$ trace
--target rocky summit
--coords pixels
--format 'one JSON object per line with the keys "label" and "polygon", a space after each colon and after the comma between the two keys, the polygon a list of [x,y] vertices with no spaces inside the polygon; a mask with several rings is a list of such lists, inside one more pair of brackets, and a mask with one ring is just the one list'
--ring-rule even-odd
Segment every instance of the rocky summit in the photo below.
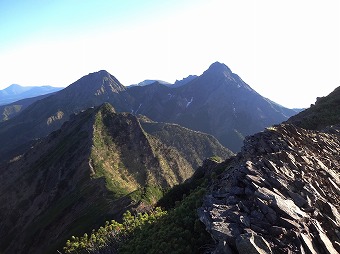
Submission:
{"label": "rocky summit", "polygon": [[212,253],[246,253],[250,254],[275,253],[340,253],[340,217],[339,213],[340,199],[340,181],[339,177],[340,159],[340,126],[331,126],[321,131],[308,130],[300,128],[290,124],[280,124],[247,138],[241,152],[235,157],[227,162],[226,169],[213,184],[209,192],[205,195],[202,207],[198,211],[200,218],[213,238],[216,244]]}

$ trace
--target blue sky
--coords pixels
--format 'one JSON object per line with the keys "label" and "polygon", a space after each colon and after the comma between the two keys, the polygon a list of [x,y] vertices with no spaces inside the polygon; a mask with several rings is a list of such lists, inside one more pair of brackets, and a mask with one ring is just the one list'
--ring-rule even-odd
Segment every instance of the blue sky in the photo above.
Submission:
{"label": "blue sky", "polygon": [[170,82],[183,78],[191,74],[200,75],[212,62],[219,61],[225,63],[247,83],[260,94],[287,107],[306,107],[315,102],[316,97],[326,95],[340,85],[340,1],[336,0],[319,1],[315,0],[284,1],[262,0],[174,0],[170,1],[154,0],[96,1],[74,0],[0,0],[0,90],[14,83],[25,85],[43,85],[66,86],[88,73],[106,69],[125,85],[137,83],[145,79],[160,79]]}

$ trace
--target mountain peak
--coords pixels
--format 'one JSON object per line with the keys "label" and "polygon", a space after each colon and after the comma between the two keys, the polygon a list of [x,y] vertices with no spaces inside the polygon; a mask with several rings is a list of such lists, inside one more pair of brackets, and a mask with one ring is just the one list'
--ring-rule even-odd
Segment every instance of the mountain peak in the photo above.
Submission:
{"label": "mountain peak", "polygon": [[101,71],[92,72],[85,76],[86,77],[90,77],[96,79],[113,78],[115,80],[117,79],[107,71],[105,70],[99,70]]}
{"label": "mountain peak", "polygon": [[220,71],[224,72],[226,71],[230,73],[231,73],[231,71],[229,67],[223,63],[221,63],[217,61],[213,63],[209,66],[209,67],[207,71],[216,72],[222,72]]}
{"label": "mountain peak", "polygon": [[22,87],[22,86],[17,84],[13,84],[11,85],[4,89],[10,89]]}
{"label": "mountain peak", "polygon": [[115,93],[126,90],[125,89],[125,87],[112,75],[107,71],[105,70],[99,70],[101,71],[94,72],[82,77],[82,78],[78,80],[69,86],[68,89],[70,89],[70,87],[76,87],[77,91],[79,89],[85,89],[92,94],[94,93],[97,95],[103,94],[108,92],[109,91]]}
{"label": "mountain peak", "polygon": [[99,70],[99,71],[91,73],[91,74],[106,75],[111,75],[108,71],[104,70]]}
{"label": "mountain peak", "polygon": [[98,107],[98,111],[102,112],[103,113],[110,113],[108,114],[116,113],[116,112],[113,106],[109,103],[106,102],[104,103]]}
{"label": "mountain peak", "polygon": [[29,86],[25,87],[17,84],[13,84],[11,85],[6,88],[2,90],[0,90],[0,93],[11,94],[17,94],[22,93],[32,88],[33,87]]}

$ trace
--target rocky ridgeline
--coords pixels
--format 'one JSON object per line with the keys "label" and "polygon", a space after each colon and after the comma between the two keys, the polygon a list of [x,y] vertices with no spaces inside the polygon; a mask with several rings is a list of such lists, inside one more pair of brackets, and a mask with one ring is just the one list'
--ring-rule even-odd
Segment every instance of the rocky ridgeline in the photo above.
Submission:
{"label": "rocky ridgeline", "polygon": [[339,175],[340,163],[340,128],[333,126],[322,132],[310,131],[286,124],[269,128],[265,131],[246,138],[243,149],[234,159],[230,160],[224,173],[216,179],[198,212],[201,220],[216,242],[216,247],[212,253],[325,253],[340,253],[340,179]]}

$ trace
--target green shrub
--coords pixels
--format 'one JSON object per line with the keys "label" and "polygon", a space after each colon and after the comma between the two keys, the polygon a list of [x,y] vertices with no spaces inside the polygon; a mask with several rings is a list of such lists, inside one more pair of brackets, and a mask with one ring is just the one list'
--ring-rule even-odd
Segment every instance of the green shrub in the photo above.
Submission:
{"label": "green shrub", "polygon": [[149,213],[137,213],[134,217],[130,211],[126,211],[123,215],[123,223],[119,223],[114,220],[110,222],[106,221],[105,226],[100,227],[98,230],[92,230],[90,237],[86,232],[82,237],[78,237],[72,236],[71,239],[67,240],[65,247],[63,248],[65,253],[89,253],[97,251],[104,248],[118,248],[121,242],[128,238],[132,233],[138,229],[141,229],[146,223],[150,224],[154,222],[161,217],[168,213],[164,211],[158,207]]}

